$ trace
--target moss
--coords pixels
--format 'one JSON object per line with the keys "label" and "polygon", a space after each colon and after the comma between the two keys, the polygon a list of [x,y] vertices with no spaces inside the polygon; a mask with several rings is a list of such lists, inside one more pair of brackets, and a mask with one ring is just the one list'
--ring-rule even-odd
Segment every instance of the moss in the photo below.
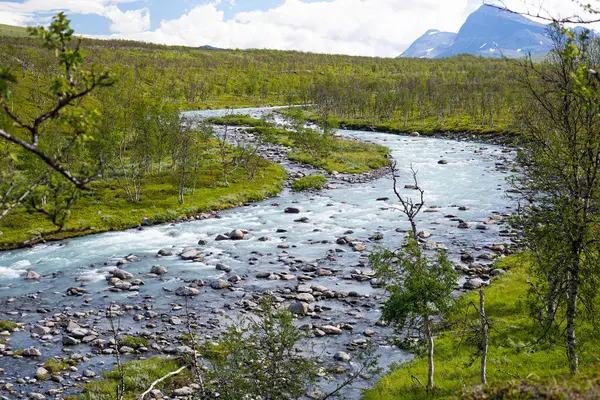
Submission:
{"label": "moss", "polygon": [[14,356],[18,356],[19,357],[23,356],[24,352],[24,350],[22,349],[18,349],[14,351]]}
{"label": "moss", "polygon": [[0,320],[0,332],[7,331],[11,332],[19,326],[19,324],[15,322],[8,320]]}
{"label": "moss", "polygon": [[78,364],[77,360],[69,359],[65,359],[63,360],[55,358],[49,358],[44,364],[44,368],[49,371],[50,374],[57,374],[65,370],[68,370],[69,368]]}
{"label": "moss", "polygon": [[[497,279],[486,290],[486,313],[492,325],[489,335],[488,366],[487,371],[488,382],[499,393],[511,382],[523,381],[523,388],[529,385],[544,387],[560,381],[562,386],[568,385],[571,380],[562,341],[554,343],[536,342],[537,323],[529,315],[527,273],[528,257],[524,254],[505,258],[496,265],[508,270],[503,276]],[[382,378],[365,396],[365,400],[409,399],[465,397],[464,391],[471,390],[479,384],[479,366],[476,341],[466,340],[462,323],[465,317],[465,307],[468,302],[478,303],[478,292],[469,292],[461,298],[465,305],[453,315],[447,316],[445,322],[449,328],[437,336],[435,344],[435,393],[428,397],[423,387],[417,384],[413,377],[425,383],[427,374],[427,357],[417,357],[411,362],[401,365],[390,374]],[[592,323],[582,321],[579,331],[580,337],[585,343],[585,350],[580,353],[580,366],[583,374],[598,368],[597,354],[600,354],[600,341]],[[478,315],[472,308],[467,316],[472,323],[478,323]],[[525,390],[522,397],[507,397],[512,398],[541,398],[537,397],[525,397]],[[491,396],[482,398],[505,398]]]}
{"label": "moss", "polygon": [[[133,361],[123,364],[125,379],[125,390],[124,400],[133,400],[141,393],[149,387],[152,382],[181,367],[180,363],[173,359],[163,358],[158,356],[145,360],[139,360]],[[120,375],[117,369],[104,373],[102,379],[85,385],[83,388],[84,392],[76,398],[79,400],[114,400],[117,386],[120,384]],[[169,390],[186,385],[193,379],[192,375],[188,369],[173,377],[167,379],[156,386],[157,389]]]}
{"label": "moss", "polygon": [[327,182],[327,180],[324,176],[319,174],[307,176],[296,180],[292,183],[292,187],[294,191],[304,191],[313,189],[318,190],[322,189]]}
{"label": "moss", "polygon": [[139,336],[127,335],[121,339],[121,344],[135,349],[142,347],[147,347],[149,343],[147,339],[143,337]]}

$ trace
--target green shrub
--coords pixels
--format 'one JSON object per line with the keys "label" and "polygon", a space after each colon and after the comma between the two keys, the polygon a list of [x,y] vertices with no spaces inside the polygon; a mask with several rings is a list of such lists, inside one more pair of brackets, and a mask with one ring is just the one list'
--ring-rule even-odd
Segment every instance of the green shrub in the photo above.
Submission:
{"label": "green shrub", "polygon": [[121,344],[135,349],[142,347],[147,347],[149,343],[148,344],[148,339],[147,339],[143,337],[130,335],[125,335],[121,340]]}
{"label": "green shrub", "polygon": [[327,182],[327,180],[324,176],[319,174],[316,174],[295,180],[292,184],[293,191],[304,191],[313,189],[318,190],[322,189]]}

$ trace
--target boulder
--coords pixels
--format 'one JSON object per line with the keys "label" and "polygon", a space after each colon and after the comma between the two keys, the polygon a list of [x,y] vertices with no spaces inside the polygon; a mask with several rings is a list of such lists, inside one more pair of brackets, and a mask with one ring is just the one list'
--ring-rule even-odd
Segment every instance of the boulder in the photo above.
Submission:
{"label": "boulder", "polygon": [[334,359],[337,361],[346,362],[350,361],[351,358],[350,355],[342,351],[339,351],[334,355]]}
{"label": "boulder", "polygon": [[227,236],[222,234],[218,234],[215,238],[215,241],[222,241],[227,240],[230,238],[228,237]]}
{"label": "boulder", "polygon": [[228,273],[232,271],[232,268],[221,263],[217,263],[219,264],[216,264],[216,269],[220,271],[222,271]]}
{"label": "boulder", "polygon": [[160,249],[157,254],[161,256],[172,256],[173,254],[173,252],[171,250],[162,248],[164,249]]}
{"label": "boulder", "polygon": [[111,273],[113,276],[122,280],[124,280],[131,279],[133,276],[134,275],[130,273],[121,269],[115,268],[117,269],[112,270]]}
{"label": "boulder", "polygon": [[193,260],[200,257],[202,253],[200,250],[196,249],[187,249],[179,256],[184,260]]}
{"label": "boulder", "polygon": [[38,273],[32,270],[27,271],[25,279],[26,280],[39,280],[41,279],[41,275]]}
{"label": "boulder", "polygon": [[239,229],[234,229],[236,230],[231,231],[229,235],[229,238],[232,240],[243,240],[245,236],[245,235],[243,231]]}
{"label": "boulder", "polygon": [[30,347],[23,350],[23,356],[26,357],[39,357],[41,356],[41,352],[38,348],[34,347]]}
{"label": "boulder", "polygon": [[186,286],[183,286],[176,289],[175,294],[178,296],[185,296],[187,297],[196,296],[200,293],[198,289]]}
{"label": "boulder", "polygon": [[299,315],[307,315],[309,311],[309,306],[306,302],[298,301],[291,305],[290,305],[288,309],[291,313]]}
{"label": "boulder", "polygon": [[321,326],[319,329],[327,335],[340,335],[342,332],[343,331],[339,328],[335,326],[331,325],[323,325],[325,326]]}
{"label": "boulder", "polygon": [[150,273],[158,275],[163,275],[167,273],[168,272],[167,268],[161,265],[154,265],[151,269]]}
{"label": "boulder", "polygon": [[299,293],[296,297],[297,300],[303,302],[310,303],[315,301],[315,299],[313,295],[309,293]]}
{"label": "boulder", "polygon": [[229,288],[230,287],[230,283],[227,281],[221,279],[217,279],[217,280],[212,281],[210,285],[211,287],[212,288],[216,290]]}
{"label": "boulder", "polygon": [[286,208],[285,208],[284,212],[287,213],[295,214],[300,213],[300,210],[298,208],[292,207],[288,207]]}

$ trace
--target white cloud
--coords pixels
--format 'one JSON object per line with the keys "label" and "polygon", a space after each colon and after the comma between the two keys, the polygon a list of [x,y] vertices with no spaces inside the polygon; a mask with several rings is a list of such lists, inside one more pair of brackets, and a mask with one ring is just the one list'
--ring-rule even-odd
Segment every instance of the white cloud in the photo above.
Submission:
{"label": "white cloud", "polygon": [[199,5],[175,20],[163,21],[156,31],[123,36],[127,38],[172,44],[198,46],[208,44],[218,47],[231,48],[258,48],[291,49],[318,52],[376,56],[396,56],[418,36],[431,27],[446,30],[457,30],[465,19],[468,0],[417,0],[409,2],[405,0],[338,0],[307,3],[300,0],[285,0],[282,4],[269,10],[238,13],[234,18],[225,21],[223,12],[218,9],[218,2]]}
{"label": "white cloud", "polygon": [[116,33],[127,34],[135,33],[147,31],[150,27],[150,14],[148,9],[146,8],[134,10],[130,10],[123,12],[114,4],[106,7],[103,15],[112,21],[110,28],[111,31]]}
{"label": "white cloud", "polygon": [[[285,0],[279,5],[271,9],[237,13],[233,18],[226,20],[222,7],[229,7],[235,4],[235,0],[205,0],[175,19],[162,21],[158,29],[149,32],[150,24],[149,9],[144,9],[122,12],[116,4],[133,0],[25,0],[25,3],[0,2],[0,19],[25,20],[35,12],[61,9],[76,13],[91,13],[105,16],[111,19],[111,37],[115,37],[169,44],[194,46],[209,45],[226,48],[256,48],[289,49],[317,52],[375,56],[396,56],[412,43],[420,35],[430,28],[457,32],[467,16],[485,1],[478,0],[324,0],[307,3],[301,0]],[[576,3],[569,0],[505,0],[504,4],[517,11],[540,12],[553,15],[568,16],[581,12]]]}
{"label": "white cloud", "polygon": [[119,9],[117,3],[124,3],[133,2],[137,0],[26,0],[20,3],[0,1],[0,23],[16,25],[21,25],[43,23],[47,21],[44,17],[40,18],[40,13],[47,14],[62,11],[69,13],[80,14],[94,14],[106,17],[110,19],[112,23],[110,28],[112,32],[118,33],[129,34],[144,31],[150,29],[150,21],[149,10],[145,8],[137,10],[131,10],[124,12]]}

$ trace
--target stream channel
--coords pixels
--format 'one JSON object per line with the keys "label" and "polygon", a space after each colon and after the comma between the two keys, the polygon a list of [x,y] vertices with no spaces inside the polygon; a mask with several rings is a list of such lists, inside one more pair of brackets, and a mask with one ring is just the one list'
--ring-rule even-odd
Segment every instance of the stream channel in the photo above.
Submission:
{"label": "stream channel", "polygon": [[[410,359],[408,354],[387,344],[385,337],[392,333],[391,329],[377,325],[384,292],[371,283],[372,276],[367,260],[368,250],[376,245],[397,248],[409,224],[400,212],[389,175],[364,183],[348,183],[327,174],[331,188],[319,192],[295,193],[287,188],[277,197],[220,212],[210,219],[146,227],[38,245],[32,248],[0,252],[0,318],[25,323],[25,328],[9,337],[0,366],[5,372],[0,378],[0,394],[10,398],[19,393],[44,392],[49,399],[76,392],[75,385],[93,378],[94,373],[114,367],[114,357],[97,339],[110,340],[105,309],[112,301],[119,305],[119,315],[125,333],[148,335],[153,346],[124,356],[125,360],[147,357],[153,354],[177,352],[177,336],[185,332],[183,298],[175,294],[177,288],[202,280],[208,284],[198,287],[200,294],[190,299],[190,306],[196,313],[200,334],[213,339],[227,323],[225,315],[251,311],[260,292],[271,291],[287,306],[294,303],[297,293],[310,292],[314,298],[307,315],[297,319],[297,325],[315,333],[323,325],[341,329],[310,340],[325,364],[353,368],[348,363],[334,360],[334,354],[342,350],[350,354],[367,339],[377,342],[382,366]],[[431,233],[429,247],[447,248],[452,259],[459,264],[466,259],[485,268],[498,253],[497,249],[511,244],[511,234],[505,219],[516,205],[510,196],[506,179],[514,168],[515,151],[500,146],[443,139],[341,130],[339,135],[381,144],[390,148],[399,168],[401,193],[410,197],[417,192],[402,187],[413,183],[408,168],[412,165],[418,172],[419,185],[425,190],[425,207],[418,220],[419,229]],[[82,360],[75,371],[67,371],[62,382],[34,380],[36,364],[66,353]],[[133,291],[110,292],[105,278],[118,263],[135,278],[144,281]],[[81,344],[62,346],[69,319],[90,332]],[[248,230],[244,240],[215,241],[215,236],[235,229]],[[31,347],[40,348],[41,356],[33,358],[12,358],[10,351]],[[367,251],[354,251],[349,245],[337,244],[336,239],[348,234],[366,246]],[[217,279],[226,280],[234,274],[244,279],[221,291],[211,288],[210,283]],[[152,265],[165,266],[169,273],[156,277],[147,277]],[[181,252],[191,248],[202,253],[195,261],[182,259]],[[40,281],[25,281],[23,277],[29,268],[43,275]],[[269,109],[247,109],[234,111],[258,117]],[[87,292],[81,296],[67,296],[67,289],[80,286]],[[344,391],[344,398],[358,398],[360,393],[355,386]],[[223,115],[225,111],[188,112],[193,116]],[[229,273],[215,268],[218,263],[232,269]],[[299,214],[283,212],[288,207],[299,208]],[[458,227],[461,221],[468,222],[466,230]],[[31,329],[37,325],[45,325],[48,329]],[[171,255],[158,256],[159,249]],[[6,382],[15,385],[6,392]]]}

